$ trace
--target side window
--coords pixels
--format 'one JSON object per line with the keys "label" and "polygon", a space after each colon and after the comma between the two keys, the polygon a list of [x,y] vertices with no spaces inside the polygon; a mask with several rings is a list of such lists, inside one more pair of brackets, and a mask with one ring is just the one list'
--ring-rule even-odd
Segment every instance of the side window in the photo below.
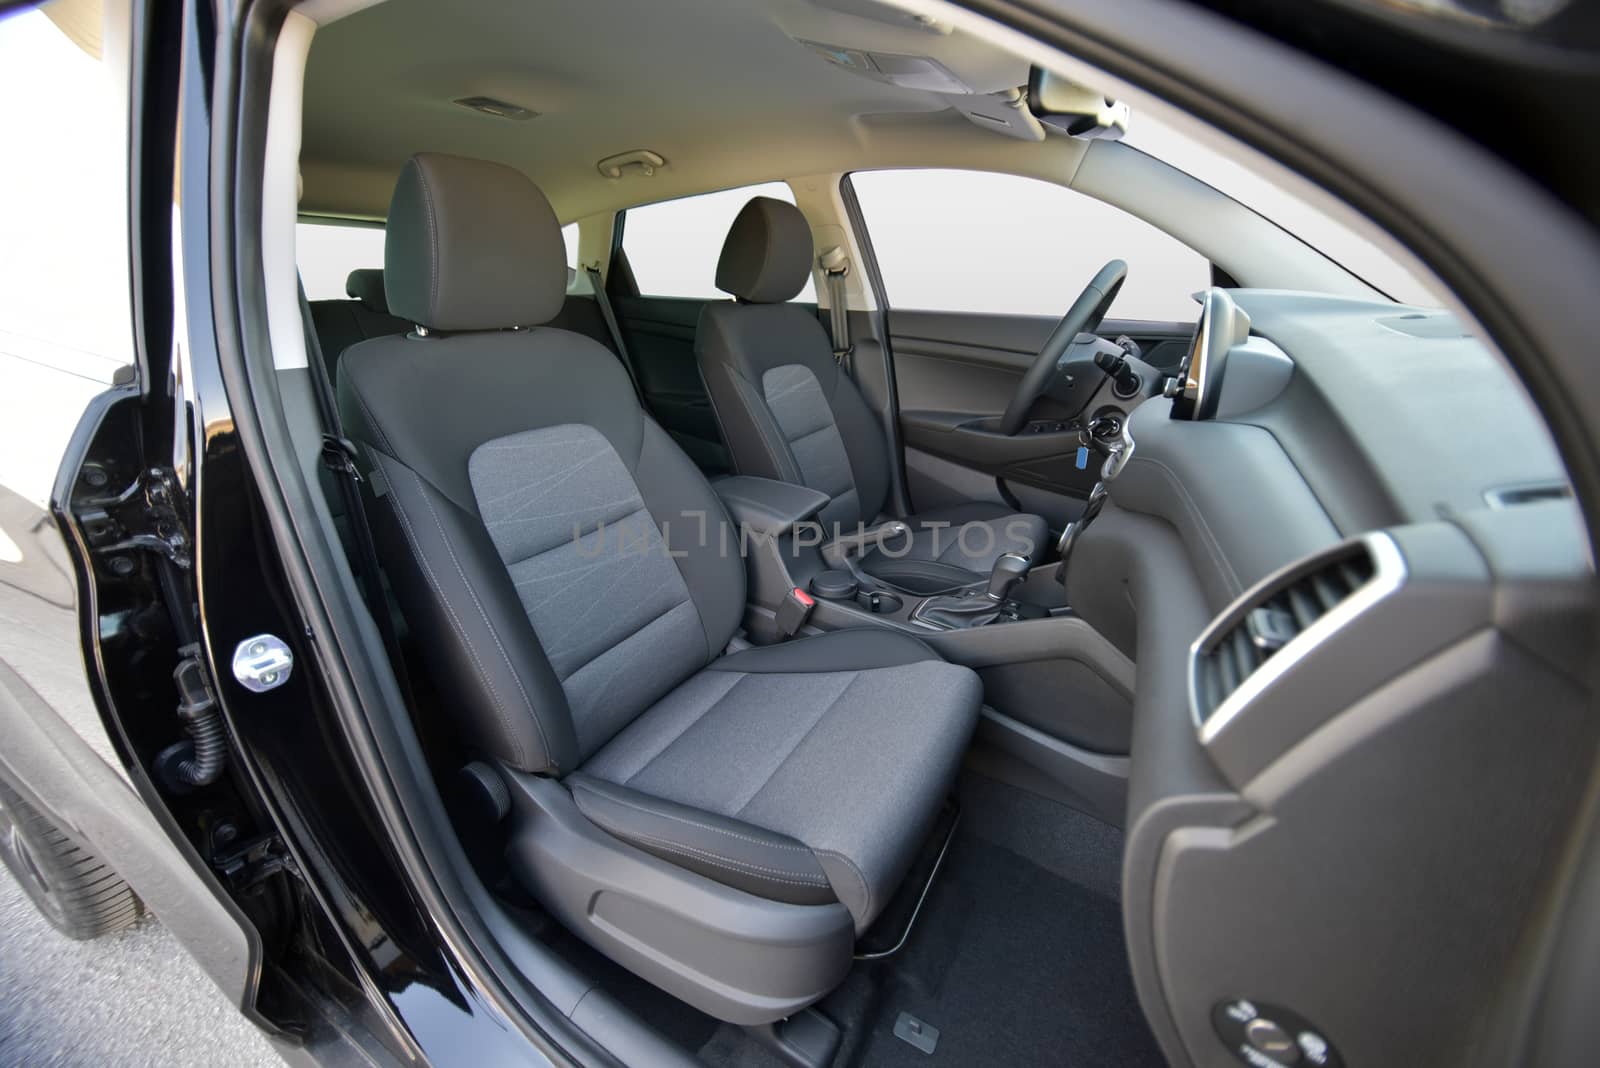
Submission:
{"label": "side window", "polygon": [[1210,285],[1209,261],[1167,234],[1110,205],[1043,180],[995,173],[954,170],[899,170],[855,173],[850,177],[868,230],[890,305],[901,309],[1046,316],[1060,316],[1104,263],[1118,257],[1129,263],[1128,277],[1111,311],[1112,318],[1157,321],[1193,321],[1199,312],[1191,294]]}
{"label": "side window", "polygon": [[[623,229],[623,246],[642,296],[718,299],[728,296],[714,286],[716,267],[728,229],[740,209],[753,197],[764,196],[794,204],[793,193],[786,182],[773,182],[627,209]],[[796,301],[815,302],[814,283],[809,279]]]}
{"label": "side window", "polygon": [[[309,301],[347,299],[346,280],[352,270],[364,268],[382,268],[384,264],[384,230],[381,224],[300,221],[297,225],[296,236],[297,265]],[[562,228],[569,269],[577,263],[578,226],[574,222]]]}
{"label": "side window", "polygon": [[384,263],[384,230],[381,225],[365,225],[301,221],[296,228],[296,260],[308,301],[347,299],[346,280],[352,270],[364,268],[381,268]]}

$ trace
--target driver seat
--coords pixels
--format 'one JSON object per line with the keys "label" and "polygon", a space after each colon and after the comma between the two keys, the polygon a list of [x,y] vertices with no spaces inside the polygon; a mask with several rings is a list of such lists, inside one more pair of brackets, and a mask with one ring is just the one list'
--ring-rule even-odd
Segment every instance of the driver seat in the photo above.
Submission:
{"label": "driver seat", "polygon": [[[746,204],[732,223],[717,266],[716,285],[736,301],[707,303],[698,322],[695,345],[698,362],[737,473],[802,484],[831,498],[816,520],[832,533],[851,531],[882,516],[888,498],[890,459],[883,429],[852,380],[835,359],[829,339],[815,315],[789,301],[800,292],[811,272],[813,248],[809,225],[795,205],[760,196]],[[1003,553],[1020,553],[1034,563],[1048,542],[1046,521],[993,502],[974,501],[904,517],[912,536],[869,549],[857,563],[871,577],[915,595],[940,593],[983,580]]]}

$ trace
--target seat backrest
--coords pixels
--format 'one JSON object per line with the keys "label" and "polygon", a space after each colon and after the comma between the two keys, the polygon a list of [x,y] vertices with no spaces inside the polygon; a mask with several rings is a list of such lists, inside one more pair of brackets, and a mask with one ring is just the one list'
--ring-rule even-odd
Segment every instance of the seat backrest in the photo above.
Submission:
{"label": "seat backrest", "polygon": [[834,358],[830,341],[818,320],[803,308],[786,302],[799,293],[810,273],[813,248],[808,224],[796,206],[759,196],[745,205],[731,226],[717,269],[717,288],[736,296],[733,303],[708,303],[700,315],[695,344],[698,362],[737,472],[802,484],[831,497],[818,520],[846,528],[876,518],[884,507],[889,485],[888,451],[882,427],[853,382]]}
{"label": "seat backrest", "polygon": [[309,302],[313,322],[330,376],[336,376],[338,360],[348,348],[361,341],[376,337],[407,333],[413,324],[389,314],[384,289],[382,269],[356,269],[347,276],[346,290],[351,300],[322,300]]}
{"label": "seat backrest", "polygon": [[364,341],[347,352],[337,387],[344,423],[371,463],[374,525],[385,569],[444,699],[477,750],[529,772],[561,773],[573,768],[667,691],[722,651],[738,624],[744,605],[744,571],[724,508],[695,466],[639,408],[625,371],[610,352],[582,335],[540,326],[561,308],[565,287],[563,241],[550,205],[524,175],[503,165],[425,153],[404,165],[391,204],[386,242],[387,291],[394,312],[425,329],[413,335]]}

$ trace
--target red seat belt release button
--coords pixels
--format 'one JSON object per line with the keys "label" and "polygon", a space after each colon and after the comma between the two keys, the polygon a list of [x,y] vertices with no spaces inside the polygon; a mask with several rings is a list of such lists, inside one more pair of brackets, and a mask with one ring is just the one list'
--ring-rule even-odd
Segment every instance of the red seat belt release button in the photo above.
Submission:
{"label": "red seat belt release button", "polygon": [[775,620],[778,631],[782,638],[786,639],[793,636],[805,623],[815,605],[815,600],[801,588],[792,588],[777,609]]}

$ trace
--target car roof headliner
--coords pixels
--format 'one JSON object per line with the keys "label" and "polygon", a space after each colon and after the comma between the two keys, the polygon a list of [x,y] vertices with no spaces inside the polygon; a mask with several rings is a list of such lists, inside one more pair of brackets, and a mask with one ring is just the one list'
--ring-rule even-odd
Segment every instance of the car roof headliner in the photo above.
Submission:
{"label": "car roof headliner", "polygon": [[[778,178],[891,166],[975,166],[1068,180],[1085,146],[1062,136],[1029,143],[979,128],[952,107],[948,95],[885,84],[833,65],[795,40],[935,58],[977,92],[996,92],[1026,82],[1028,62],[957,31],[942,34],[835,9],[846,6],[873,14],[872,0],[610,0],[511,2],[507,0],[388,0],[320,28],[308,59],[302,144],[303,213],[382,219],[399,165],[416,150],[442,151],[503,161],[524,171],[543,187],[563,221],[636,204]],[[669,162],[653,176],[602,177],[597,160],[634,149],[653,149]],[[486,116],[452,103],[472,94],[498,98],[539,113],[527,122]]]}

